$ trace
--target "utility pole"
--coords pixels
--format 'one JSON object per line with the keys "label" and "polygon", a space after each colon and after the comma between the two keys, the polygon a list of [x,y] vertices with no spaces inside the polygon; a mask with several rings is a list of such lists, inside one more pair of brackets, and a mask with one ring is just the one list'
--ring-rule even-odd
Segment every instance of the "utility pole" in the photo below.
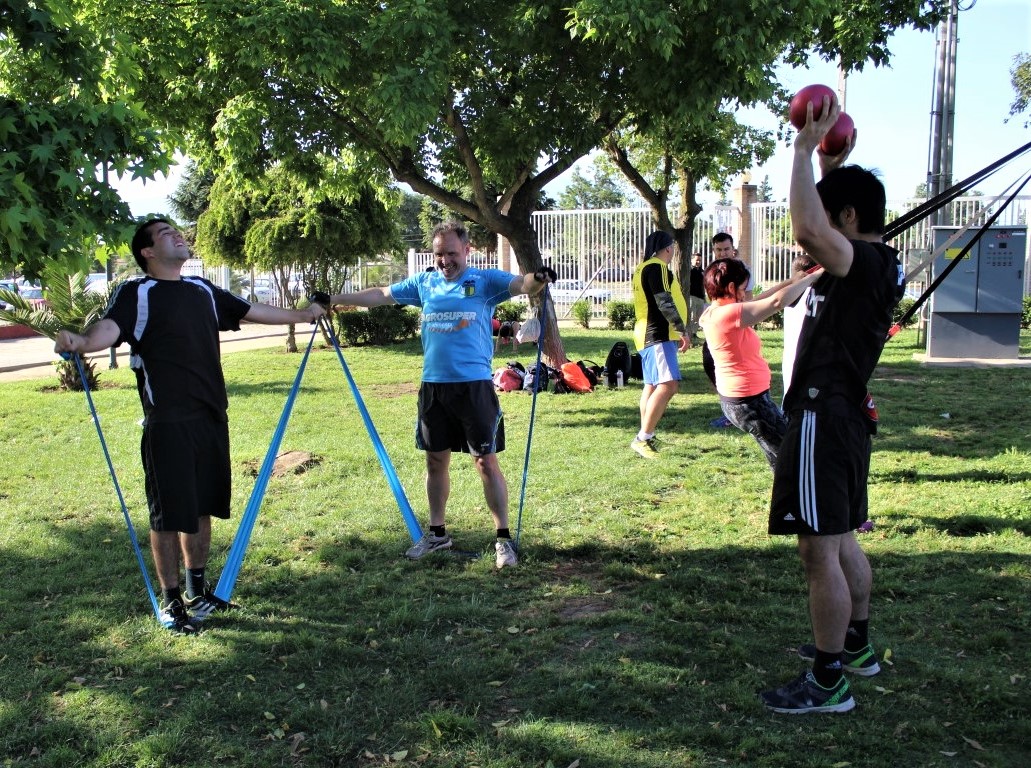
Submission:
{"label": "utility pole", "polygon": [[[932,104],[926,192],[929,200],[951,186],[955,106],[956,61],[958,42],[958,0],[951,0],[947,17],[939,24],[936,35],[935,83]],[[942,208],[935,213],[935,224],[942,225],[948,223],[948,213]]]}
{"label": "utility pole", "polygon": [[[109,293],[114,275],[113,267],[114,255],[109,251],[105,265],[106,279],[106,289]],[[115,347],[111,347],[109,351],[109,369],[113,370],[118,368],[117,356]],[[105,187],[108,185],[109,172],[106,160],[102,167],[103,182]]]}

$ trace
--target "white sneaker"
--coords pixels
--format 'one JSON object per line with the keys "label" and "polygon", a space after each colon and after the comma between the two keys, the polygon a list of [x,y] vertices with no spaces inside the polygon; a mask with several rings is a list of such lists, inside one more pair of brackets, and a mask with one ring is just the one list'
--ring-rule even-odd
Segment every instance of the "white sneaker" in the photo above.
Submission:
{"label": "white sneaker", "polygon": [[430,533],[425,533],[422,538],[406,551],[406,557],[413,560],[421,558],[426,555],[436,551],[452,548],[452,538],[448,535],[440,537]]}
{"label": "white sneaker", "polygon": [[515,550],[511,541],[507,539],[498,539],[495,544],[496,560],[496,568],[513,567],[517,565],[518,559]]}

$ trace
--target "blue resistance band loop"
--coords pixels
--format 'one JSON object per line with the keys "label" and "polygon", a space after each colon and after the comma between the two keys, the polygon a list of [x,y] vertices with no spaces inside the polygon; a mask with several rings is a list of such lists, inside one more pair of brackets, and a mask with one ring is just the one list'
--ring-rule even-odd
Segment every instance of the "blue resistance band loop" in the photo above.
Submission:
{"label": "blue resistance band loop", "polygon": [[282,441],[318,328],[317,324],[313,329],[312,334],[289,393],[282,413],[261,467],[228,554],[226,562],[214,591],[215,596],[226,601],[230,600],[249,542],[253,527],[263,500],[279,448]]}
{"label": "blue resistance band loop", "polygon": [[536,364],[534,370],[534,379],[527,442],[525,453],[515,535],[514,546],[518,549],[521,533],[522,516],[524,504],[534,425],[537,396],[541,386],[541,380],[540,369],[545,335],[547,327],[547,307],[551,292],[546,284],[541,305],[540,332],[538,339]]}
{"label": "blue resistance band loop", "polygon": [[119,502],[138,564],[141,570],[150,601],[156,618],[160,621],[160,610],[133,524],[132,524],[101,427],[100,420],[91,396],[80,354],[61,353],[64,359],[74,359],[76,364],[90,410]]}
{"label": "blue resistance band loop", "polygon": [[377,431],[343,355],[337,338],[331,323],[320,319],[328,329],[328,333],[355,400],[356,405],[361,415],[375,451],[402,515],[412,541],[416,543],[422,536],[422,531],[388,454]]}

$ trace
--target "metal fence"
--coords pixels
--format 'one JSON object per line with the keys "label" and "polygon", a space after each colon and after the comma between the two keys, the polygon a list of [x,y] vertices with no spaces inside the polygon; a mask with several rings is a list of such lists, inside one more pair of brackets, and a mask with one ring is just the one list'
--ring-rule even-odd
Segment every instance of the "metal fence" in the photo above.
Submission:
{"label": "metal fence", "polygon": [[[759,203],[750,207],[752,251],[750,255],[754,284],[771,285],[790,276],[792,259],[802,251],[794,241],[787,203]],[[907,274],[929,256],[931,249],[931,228],[936,222],[929,216],[915,224],[890,243],[900,251]],[[941,225],[964,226],[976,217],[978,226],[1004,202],[983,196],[959,197],[943,210]],[[1018,197],[1002,211],[995,226],[1027,225],[1031,197]],[[923,204],[922,199],[888,202],[888,222]],[[927,275],[925,271],[910,282],[909,294],[917,294],[927,285]],[[1025,294],[1031,293],[1031,280],[1025,268]],[[1031,260],[1026,253],[1025,263]]]}

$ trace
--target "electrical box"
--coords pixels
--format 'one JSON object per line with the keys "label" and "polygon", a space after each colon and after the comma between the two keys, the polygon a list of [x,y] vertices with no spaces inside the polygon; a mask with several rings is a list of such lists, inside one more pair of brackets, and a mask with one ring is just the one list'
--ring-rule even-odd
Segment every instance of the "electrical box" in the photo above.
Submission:
{"label": "electrical box", "polygon": [[[970,249],[931,295],[927,353],[930,358],[1018,358],[1023,294],[1023,281],[1027,247],[1027,226],[990,227]],[[935,280],[974,238],[978,230],[970,230],[959,237],[932,263],[932,276]],[[932,227],[933,246],[936,251],[961,229],[954,227],[937,227]]]}

